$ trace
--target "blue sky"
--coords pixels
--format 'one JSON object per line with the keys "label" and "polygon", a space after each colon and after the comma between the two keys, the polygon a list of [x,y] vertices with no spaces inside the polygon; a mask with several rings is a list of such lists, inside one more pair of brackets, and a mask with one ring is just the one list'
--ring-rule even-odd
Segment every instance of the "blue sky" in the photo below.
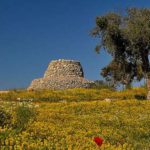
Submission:
{"label": "blue sky", "polygon": [[42,77],[46,69],[49,62],[54,59],[72,59],[80,61],[83,67],[85,75],[85,78],[93,80],[102,79],[100,75],[100,69],[104,67],[109,61],[111,58],[102,51],[99,55],[95,53],[94,48],[97,42],[97,40],[91,37],[89,34],[91,30],[95,25],[95,20],[96,16],[102,15],[110,11],[117,11],[122,12],[128,7],[150,7],[150,1],[146,0],[77,0],[0,0],[0,71],[0,89],[19,88],[23,88],[28,86],[33,79],[37,78]]}

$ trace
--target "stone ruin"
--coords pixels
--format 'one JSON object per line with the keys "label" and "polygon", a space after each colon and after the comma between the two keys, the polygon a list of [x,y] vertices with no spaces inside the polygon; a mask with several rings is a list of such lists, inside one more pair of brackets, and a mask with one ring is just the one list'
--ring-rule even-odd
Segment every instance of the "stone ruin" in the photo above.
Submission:
{"label": "stone ruin", "polygon": [[28,90],[33,90],[50,89],[62,89],[79,88],[89,88],[91,84],[93,81],[86,80],[84,77],[84,73],[81,65],[80,62],[72,60],[68,60],[61,59],[57,60],[51,61],[49,65],[48,66],[47,70],[46,70],[43,78],[41,78],[33,80],[31,84],[28,88]]}

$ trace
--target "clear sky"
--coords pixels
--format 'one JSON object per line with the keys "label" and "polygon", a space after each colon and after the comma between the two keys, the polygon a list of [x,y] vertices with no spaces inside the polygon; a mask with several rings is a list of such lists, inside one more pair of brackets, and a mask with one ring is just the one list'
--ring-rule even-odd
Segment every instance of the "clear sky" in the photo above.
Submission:
{"label": "clear sky", "polygon": [[0,89],[19,88],[23,88],[28,86],[33,79],[37,78],[42,77],[46,69],[49,62],[54,59],[72,59],[80,61],[83,67],[85,75],[85,78],[93,80],[102,79],[100,76],[100,69],[106,65],[109,61],[110,57],[103,52],[99,55],[95,53],[94,48],[96,44],[97,40],[91,37],[89,34],[91,30],[95,25],[95,20],[96,16],[102,15],[110,11],[117,11],[122,12],[128,7],[150,7],[150,0],[0,0]]}

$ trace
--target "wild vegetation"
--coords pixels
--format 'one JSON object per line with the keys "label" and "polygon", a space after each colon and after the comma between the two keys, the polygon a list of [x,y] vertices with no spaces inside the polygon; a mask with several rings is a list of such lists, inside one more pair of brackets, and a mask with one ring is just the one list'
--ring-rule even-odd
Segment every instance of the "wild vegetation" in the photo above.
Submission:
{"label": "wild vegetation", "polygon": [[113,89],[109,88],[103,89],[105,88],[97,89],[80,89],[80,88],[78,89],[59,90],[44,90],[36,91],[18,90],[13,90],[7,93],[0,93],[0,98],[1,100],[16,101],[46,101],[53,102],[64,101],[69,102],[74,101],[78,102],[79,101],[88,101],[99,100],[103,100],[107,98],[118,100],[133,99],[146,99],[147,93],[147,89],[145,88],[134,88],[125,90],[117,91]]}
{"label": "wild vegetation", "polygon": [[[48,90],[40,91],[13,91],[1,95],[0,108],[1,112],[6,115],[2,116],[9,116],[4,118],[5,125],[1,124],[0,127],[0,141],[1,149],[28,149],[39,150],[43,149],[64,150],[76,150],[78,149],[83,150],[88,149],[95,150],[100,148],[107,150],[121,149],[146,150],[150,149],[150,130],[149,126],[150,122],[150,101],[144,100],[142,96],[147,94],[145,88],[133,88],[135,89],[125,90],[119,92],[107,89],[76,89],[60,91],[46,91]],[[98,147],[94,141],[94,137],[101,137],[103,140],[101,147]]]}

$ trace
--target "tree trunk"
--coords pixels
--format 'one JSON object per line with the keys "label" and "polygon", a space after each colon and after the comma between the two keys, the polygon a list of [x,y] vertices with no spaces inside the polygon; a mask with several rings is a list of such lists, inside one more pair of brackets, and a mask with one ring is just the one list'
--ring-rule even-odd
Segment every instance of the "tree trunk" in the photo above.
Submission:
{"label": "tree trunk", "polygon": [[147,90],[148,88],[147,100],[150,100],[150,78],[147,78]]}

